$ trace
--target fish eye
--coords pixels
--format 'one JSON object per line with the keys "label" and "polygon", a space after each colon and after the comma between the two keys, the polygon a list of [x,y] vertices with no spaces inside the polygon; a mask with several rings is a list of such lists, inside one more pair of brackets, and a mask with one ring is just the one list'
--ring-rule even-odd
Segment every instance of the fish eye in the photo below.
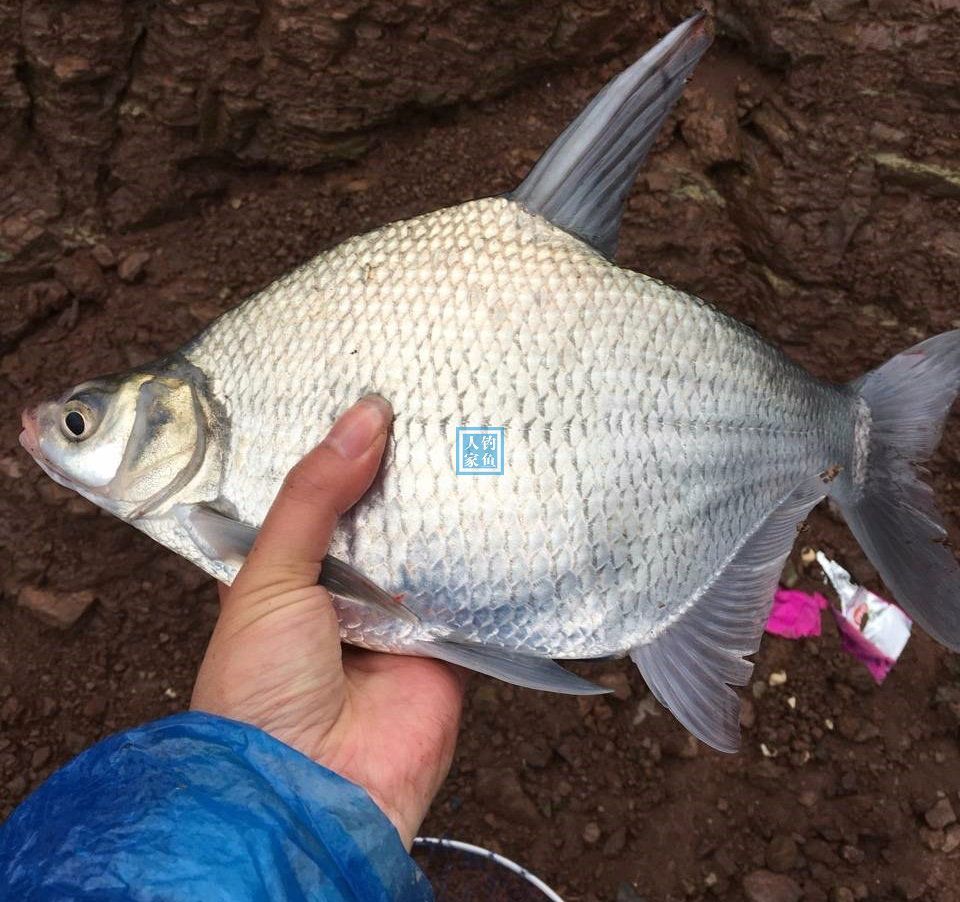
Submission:
{"label": "fish eye", "polygon": [[63,411],[61,422],[61,429],[66,438],[72,441],[80,441],[88,437],[94,430],[96,420],[92,411],[84,404],[74,400],[67,403]]}
{"label": "fish eye", "polygon": [[86,423],[82,415],[79,411],[74,410],[67,413],[64,419],[64,423],[69,432],[78,437],[82,435],[86,427]]}

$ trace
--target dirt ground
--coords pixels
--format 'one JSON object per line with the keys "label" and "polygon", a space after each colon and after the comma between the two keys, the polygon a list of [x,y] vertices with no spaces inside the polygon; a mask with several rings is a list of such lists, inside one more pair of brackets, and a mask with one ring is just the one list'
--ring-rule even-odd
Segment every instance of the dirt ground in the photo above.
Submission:
{"label": "dirt ground", "polygon": [[[203,574],[45,478],[18,446],[19,409],[85,378],[137,364],[172,350],[220,312],[334,241],[379,224],[513,187],[549,141],[600,85],[691,8],[682,2],[404,3],[52,3],[0,3],[0,814],[4,816],[60,763],[111,731],[183,709],[217,608],[215,588]],[[960,660],[917,631],[882,688],[841,647],[828,617],[821,639],[764,641],[747,699],[743,751],[728,757],[699,746],[654,701],[627,662],[579,666],[580,673],[614,680],[616,696],[578,701],[473,678],[456,763],[423,831],[487,846],[525,864],[568,900],[960,900]],[[719,37],[631,195],[617,259],[701,296],[746,321],[819,376],[846,381],[924,336],[960,326],[960,4],[953,0],[831,0],[770,2],[709,3]],[[443,898],[533,898],[447,856],[420,854]],[[835,513],[821,506],[797,544],[823,549],[878,592],[877,576]],[[960,418],[954,415],[929,471],[955,541],[960,532]],[[68,629],[53,628],[28,607],[52,601],[85,609]],[[819,575],[794,554],[788,579],[819,588]]]}

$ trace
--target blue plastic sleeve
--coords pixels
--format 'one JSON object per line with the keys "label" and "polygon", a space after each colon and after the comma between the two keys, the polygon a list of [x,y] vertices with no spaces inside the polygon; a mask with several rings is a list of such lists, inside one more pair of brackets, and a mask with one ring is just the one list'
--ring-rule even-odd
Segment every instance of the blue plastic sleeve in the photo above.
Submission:
{"label": "blue plastic sleeve", "polygon": [[394,827],[363,790],[254,727],[203,713],[184,713],[117,734],[88,749],[49,778],[0,827],[0,899],[187,900],[305,899],[421,902],[434,898],[428,882],[406,851]]}

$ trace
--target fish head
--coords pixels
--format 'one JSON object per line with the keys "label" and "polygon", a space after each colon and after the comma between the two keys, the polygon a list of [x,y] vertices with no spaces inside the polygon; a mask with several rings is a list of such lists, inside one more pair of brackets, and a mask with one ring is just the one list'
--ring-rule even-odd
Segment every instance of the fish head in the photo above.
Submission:
{"label": "fish head", "polygon": [[206,419],[196,386],[187,378],[155,372],[135,372],[119,376],[110,376],[84,382],[59,397],[23,411],[20,443],[52,479],[123,519],[133,520],[157,509],[190,481],[203,461],[206,443]]}

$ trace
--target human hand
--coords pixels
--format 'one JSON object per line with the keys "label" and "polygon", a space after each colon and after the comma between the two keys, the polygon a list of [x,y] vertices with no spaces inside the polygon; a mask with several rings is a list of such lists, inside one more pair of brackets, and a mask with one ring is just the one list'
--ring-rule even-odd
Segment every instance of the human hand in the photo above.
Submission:
{"label": "human hand", "polygon": [[290,471],[270,510],[252,550],[231,588],[221,587],[221,611],[194,687],[191,708],[252,724],[365,789],[394,824],[408,849],[450,766],[458,730],[463,688],[459,671],[436,660],[378,653],[340,646],[338,622],[329,593],[317,581],[337,519],[363,496],[377,472],[393,414],[387,402],[378,396],[367,396],[342,415],[324,441]]}

